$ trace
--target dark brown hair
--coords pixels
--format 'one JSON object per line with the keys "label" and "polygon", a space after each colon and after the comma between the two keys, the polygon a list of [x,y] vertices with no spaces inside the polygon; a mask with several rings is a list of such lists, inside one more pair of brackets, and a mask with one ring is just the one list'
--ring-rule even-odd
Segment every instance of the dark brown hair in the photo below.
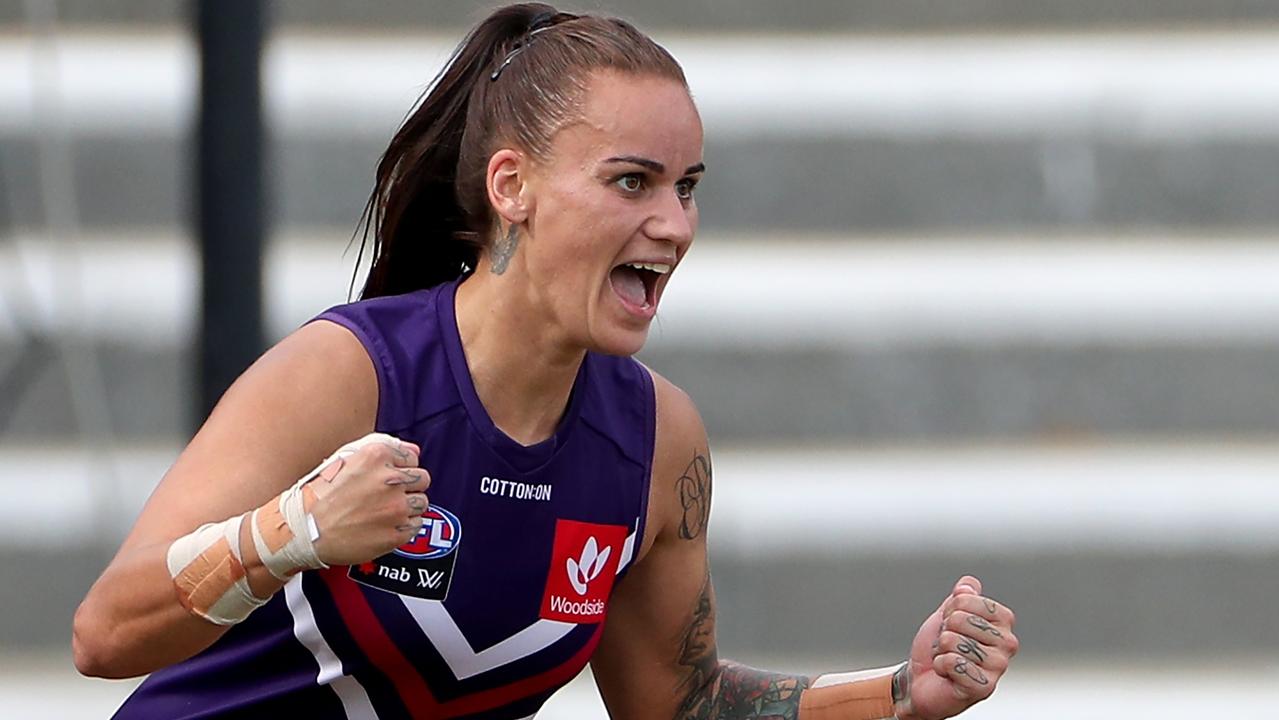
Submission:
{"label": "dark brown hair", "polygon": [[485,187],[488,158],[501,147],[514,145],[544,160],[555,132],[574,119],[591,72],[602,69],[667,77],[687,85],[681,67],[664,49],[624,20],[588,15],[571,15],[539,2],[506,6],[493,12],[466,36],[389,144],[378,165],[374,187],[362,215],[360,257],[372,235],[372,264],[361,295],[362,299],[424,289],[459,277],[465,266],[475,268],[479,253],[496,225]]}

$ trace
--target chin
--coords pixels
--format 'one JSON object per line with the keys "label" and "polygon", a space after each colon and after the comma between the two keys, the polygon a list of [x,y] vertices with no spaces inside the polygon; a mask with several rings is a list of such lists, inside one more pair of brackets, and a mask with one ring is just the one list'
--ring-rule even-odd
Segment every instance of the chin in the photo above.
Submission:
{"label": "chin", "polygon": [[594,334],[591,350],[598,353],[619,356],[631,356],[636,354],[643,348],[648,336],[648,325],[641,329],[625,329],[617,327],[609,328],[606,332]]}

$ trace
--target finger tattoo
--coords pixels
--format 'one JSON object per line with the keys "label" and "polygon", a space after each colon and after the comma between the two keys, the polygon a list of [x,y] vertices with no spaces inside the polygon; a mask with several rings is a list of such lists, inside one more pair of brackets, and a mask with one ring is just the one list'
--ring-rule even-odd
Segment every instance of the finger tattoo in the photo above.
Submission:
{"label": "finger tattoo", "polygon": [[412,511],[419,513],[426,509],[426,503],[425,499],[419,496],[411,496],[409,499],[409,505]]}
{"label": "finger tattoo", "polygon": [[983,602],[988,612],[993,615],[997,614],[998,607],[996,603],[992,600],[986,598],[982,598]]}
{"label": "finger tattoo", "polygon": [[421,479],[420,473],[414,470],[406,469],[387,464],[386,468],[397,473],[399,477],[387,479],[386,484],[390,485],[409,484],[413,484],[417,482]]}
{"label": "finger tattoo", "polygon": [[971,616],[967,619],[969,624],[990,634],[995,637],[1002,637],[1002,633],[983,618],[975,616]]}
{"label": "finger tattoo", "polygon": [[954,673],[968,677],[978,684],[984,686],[989,684],[989,680],[981,670],[975,667],[971,668],[967,660],[961,659],[955,664]]}
{"label": "finger tattoo", "polygon": [[961,641],[956,645],[956,650],[961,653],[973,656],[979,663],[985,661],[987,656],[985,651],[980,646],[980,644],[968,637],[962,637]]}

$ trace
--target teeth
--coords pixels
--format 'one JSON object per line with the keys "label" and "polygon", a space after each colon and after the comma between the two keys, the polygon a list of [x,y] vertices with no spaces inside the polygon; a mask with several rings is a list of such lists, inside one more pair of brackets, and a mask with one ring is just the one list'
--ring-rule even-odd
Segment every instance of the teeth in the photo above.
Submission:
{"label": "teeth", "polygon": [[671,265],[663,263],[642,263],[636,262],[634,263],[627,263],[626,266],[638,269],[651,271],[663,275],[669,273],[671,269]]}

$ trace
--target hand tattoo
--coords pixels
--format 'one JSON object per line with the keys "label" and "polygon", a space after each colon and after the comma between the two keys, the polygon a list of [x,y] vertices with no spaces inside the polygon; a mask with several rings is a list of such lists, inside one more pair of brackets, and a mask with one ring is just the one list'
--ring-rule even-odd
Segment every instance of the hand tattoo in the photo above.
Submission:
{"label": "hand tattoo", "polygon": [[980,644],[970,638],[963,637],[956,647],[956,650],[961,653],[973,656],[979,662],[984,662],[986,658],[986,653],[980,646]]}
{"label": "hand tattoo", "polygon": [[492,252],[491,269],[494,274],[501,275],[507,270],[509,263],[515,253],[519,238],[517,224],[512,224],[504,237],[495,242]]}
{"label": "hand tattoo", "polygon": [[421,480],[421,473],[415,470],[408,469],[386,464],[385,467],[399,475],[397,478],[390,478],[386,480],[386,484],[391,485],[413,484]]}
{"label": "hand tattoo", "polygon": [[989,680],[979,668],[973,667],[970,669],[969,661],[960,659],[956,664],[954,668],[954,672],[968,677],[978,684],[984,686],[989,684]]}
{"label": "hand tattoo", "polygon": [[682,539],[695,539],[703,532],[708,521],[711,504],[712,473],[710,460],[705,456],[696,452],[694,458],[676,483],[682,509],[682,513],[679,535]]}
{"label": "hand tattoo", "polygon": [[983,603],[986,607],[987,611],[993,615],[997,614],[998,607],[995,602],[987,598],[983,598]]}
{"label": "hand tattoo", "polygon": [[968,623],[973,626],[990,634],[995,637],[1002,637],[1002,633],[983,618],[975,616],[968,617]]}

